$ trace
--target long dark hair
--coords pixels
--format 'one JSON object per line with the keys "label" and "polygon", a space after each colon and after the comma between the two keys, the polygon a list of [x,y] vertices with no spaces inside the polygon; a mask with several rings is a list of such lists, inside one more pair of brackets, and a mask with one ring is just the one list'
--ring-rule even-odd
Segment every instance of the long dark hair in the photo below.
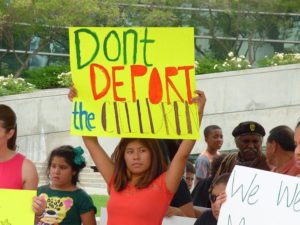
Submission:
{"label": "long dark hair", "polygon": [[51,164],[54,157],[59,157],[64,158],[64,159],[68,165],[70,165],[72,169],[75,173],[72,177],[72,181],[71,181],[73,185],[76,185],[79,180],[79,174],[80,172],[86,165],[85,161],[81,162],[79,165],[75,163],[74,159],[76,155],[73,147],[69,145],[63,145],[53,150],[50,155],[48,161],[47,169],[47,173],[48,177],[50,173]]}
{"label": "long dark hair", "polygon": [[141,142],[143,145],[149,149],[151,157],[151,165],[149,169],[144,176],[140,178],[136,185],[135,183],[136,188],[144,188],[148,186],[154,179],[163,173],[167,169],[167,165],[164,159],[163,153],[162,152],[156,139],[123,138],[119,143],[116,148],[112,156],[112,161],[113,159],[115,165],[114,176],[114,182],[113,184],[116,191],[122,191],[130,180],[130,176],[127,172],[127,169],[125,159],[125,150],[127,146],[130,142],[137,141]]}
{"label": "long dark hair", "polygon": [[215,186],[220,185],[218,184],[222,184],[227,185],[228,182],[230,177],[230,173],[224,173],[220,175],[215,177],[209,189],[209,194],[211,194]]}
{"label": "long dark hair", "polygon": [[16,150],[16,144],[17,132],[16,115],[14,111],[8,106],[3,104],[0,104],[0,126],[5,129],[6,133],[10,131],[10,130],[14,130],[14,132],[13,136],[9,139],[7,143],[7,147],[11,150]]}

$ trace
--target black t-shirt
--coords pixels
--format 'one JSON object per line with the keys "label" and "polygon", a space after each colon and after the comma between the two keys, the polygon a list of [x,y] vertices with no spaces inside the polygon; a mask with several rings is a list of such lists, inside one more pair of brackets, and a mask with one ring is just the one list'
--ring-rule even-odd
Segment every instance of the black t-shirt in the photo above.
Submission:
{"label": "black t-shirt", "polygon": [[211,204],[209,198],[209,189],[211,185],[213,179],[210,177],[208,177],[198,182],[196,186],[194,188],[191,195],[192,197],[193,204],[196,206],[211,208]]}
{"label": "black t-shirt", "polygon": [[187,185],[184,179],[182,179],[178,188],[178,189],[173,198],[170,205],[177,208],[182,206],[192,201],[191,195]]}
{"label": "black t-shirt", "polygon": [[[175,207],[180,207],[188,203],[192,202],[192,198],[188,187],[187,184],[183,178],[182,178],[177,191],[176,192],[170,204],[170,206]],[[169,140],[159,139],[158,142],[165,158],[167,164],[172,160],[177,151],[179,146],[177,142],[174,140]]]}
{"label": "black t-shirt", "polygon": [[211,210],[208,210],[206,211],[198,218],[194,224],[195,225],[217,225],[217,221],[213,215]]}

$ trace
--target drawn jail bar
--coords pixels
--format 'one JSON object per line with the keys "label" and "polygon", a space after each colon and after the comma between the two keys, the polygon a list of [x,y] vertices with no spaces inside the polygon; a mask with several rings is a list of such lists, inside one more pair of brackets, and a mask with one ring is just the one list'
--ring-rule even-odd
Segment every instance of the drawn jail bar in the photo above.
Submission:
{"label": "drawn jail bar", "polygon": [[[138,133],[142,135],[144,134],[148,136],[155,135],[163,130],[168,135],[175,133],[179,136],[185,134],[192,134],[193,125],[197,125],[197,119],[190,112],[187,100],[183,103],[174,101],[172,105],[162,102],[156,105],[149,105],[149,99],[144,99],[143,101],[139,100],[135,102],[104,102],[97,107],[99,109],[95,112],[90,112],[84,107],[84,103],[76,100],[73,106],[73,123],[76,130],[91,130],[96,127],[101,127],[103,132],[108,133],[116,133],[122,136],[131,136]],[[153,120],[153,113],[160,113],[160,120]],[[143,106],[145,109],[141,110]]]}

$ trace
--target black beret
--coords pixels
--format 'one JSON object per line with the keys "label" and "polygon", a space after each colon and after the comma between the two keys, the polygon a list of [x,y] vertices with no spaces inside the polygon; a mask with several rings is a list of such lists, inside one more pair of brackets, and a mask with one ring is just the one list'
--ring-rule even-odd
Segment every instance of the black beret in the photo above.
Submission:
{"label": "black beret", "polygon": [[258,134],[262,136],[265,136],[265,131],[263,127],[263,126],[256,122],[252,121],[241,122],[237,127],[236,126],[232,132],[232,135],[235,137],[245,134]]}

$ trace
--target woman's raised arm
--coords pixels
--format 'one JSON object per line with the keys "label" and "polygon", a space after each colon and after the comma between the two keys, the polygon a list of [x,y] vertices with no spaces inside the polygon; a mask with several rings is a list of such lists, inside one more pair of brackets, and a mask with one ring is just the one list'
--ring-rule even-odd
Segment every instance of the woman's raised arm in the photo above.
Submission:
{"label": "woman's raised arm", "polygon": [[[196,141],[194,140],[183,140],[180,145],[178,150],[174,157],[166,174],[166,182],[168,190],[172,192],[176,192],[177,189],[183,174],[186,163]],[[196,91],[197,97],[193,98],[193,102],[197,104],[198,108],[199,124],[201,123],[202,118],[206,101],[206,99],[205,95],[203,91],[198,90]]]}
{"label": "woman's raised arm", "polygon": [[100,172],[107,184],[109,183],[112,177],[114,169],[114,165],[112,160],[111,159],[99,143],[97,137],[84,136],[82,137],[84,142],[84,143],[88,150],[99,172]]}

